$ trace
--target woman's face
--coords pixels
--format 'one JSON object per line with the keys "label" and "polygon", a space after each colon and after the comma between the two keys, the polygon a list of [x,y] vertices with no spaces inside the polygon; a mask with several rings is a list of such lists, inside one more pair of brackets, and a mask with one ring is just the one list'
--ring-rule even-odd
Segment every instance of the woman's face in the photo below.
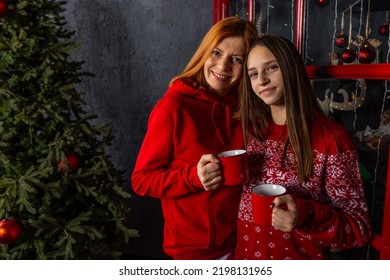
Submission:
{"label": "woman's face", "polygon": [[240,37],[229,37],[220,41],[213,50],[209,58],[205,61],[204,68],[204,74],[206,81],[210,88],[219,95],[223,96],[228,93],[232,86],[236,85],[242,77],[245,47],[244,44],[244,40]]}
{"label": "woman's face", "polygon": [[280,67],[276,59],[269,49],[263,46],[256,46],[249,52],[247,63],[248,75],[250,79],[252,88],[256,95],[260,98],[268,105],[273,106],[284,105],[284,86],[282,74]]}

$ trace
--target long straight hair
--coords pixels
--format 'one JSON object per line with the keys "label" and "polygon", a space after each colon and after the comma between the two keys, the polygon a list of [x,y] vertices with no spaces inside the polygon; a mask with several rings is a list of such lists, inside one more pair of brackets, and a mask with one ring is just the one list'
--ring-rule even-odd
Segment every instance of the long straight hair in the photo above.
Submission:
{"label": "long straight hair", "polygon": [[[266,34],[260,36],[252,45],[248,53],[254,48],[258,46],[266,47],[275,57],[280,67],[283,79],[284,87],[284,100],[286,107],[286,124],[288,133],[284,150],[286,154],[287,145],[291,145],[297,161],[297,170],[300,180],[306,180],[312,175],[314,162],[314,157],[311,139],[312,124],[315,116],[324,114],[315,97],[302,59],[299,53],[293,44],[287,39],[277,35]],[[247,61],[246,59],[242,83],[242,91],[240,95],[240,104],[236,116],[241,119],[246,139],[249,135],[261,141],[265,139],[263,133],[267,130],[271,116],[270,106],[266,105],[254,92],[252,88],[247,69]],[[287,158],[284,153],[282,165]]]}
{"label": "long straight hair", "polygon": [[170,85],[172,85],[176,80],[181,79],[191,78],[192,82],[194,82],[196,87],[208,87],[204,75],[203,68],[206,60],[209,58],[217,44],[224,39],[230,37],[240,37],[244,39],[245,50],[244,57],[246,57],[247,52],[251,44],[258,36],[258,32],[255,25],[253,23],[237,17],[230,17],[221,20],[213,26],[207,33],[196,51],[182,73],[176,76],[171,80]]}

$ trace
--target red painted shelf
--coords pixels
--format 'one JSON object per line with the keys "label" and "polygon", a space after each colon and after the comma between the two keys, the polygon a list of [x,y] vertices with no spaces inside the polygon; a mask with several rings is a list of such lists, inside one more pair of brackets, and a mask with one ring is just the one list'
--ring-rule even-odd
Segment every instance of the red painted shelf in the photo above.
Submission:
{"label": "red painted shelf", "polygon": [[318,66],[307,66],[306,68],[310,79],[311,78],[326,78],[349,79],[363,79],[386,80],[390,80],[390,64],[386,63],[382,63],[380,64],[356,64],[340,65]]}

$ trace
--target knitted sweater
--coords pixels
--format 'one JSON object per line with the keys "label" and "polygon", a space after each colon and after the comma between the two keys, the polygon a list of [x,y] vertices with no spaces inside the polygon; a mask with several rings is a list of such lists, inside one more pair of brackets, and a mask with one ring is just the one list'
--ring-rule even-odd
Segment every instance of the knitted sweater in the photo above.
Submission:
{"label": "knitted sweater", "polygon": [[[295,162],[295,157],[290,146],[287,151],[287,162],[282,170],[280,164],[287,132],[287,127],[271,123],[268,137],[263,143],[252,138],[248,139],[247,147],[250,170],[252,180],[245,185],[240,204],[238,222],[238,240],[234,259],[327,259],[327,248],[347,248],[360,247],[369,241],[371,230],[359,167],[358,157],[348,133],[344,128],[327,118],[322,116],[317,118],[313,126],[312,139],[315,166],[313,175],[303,183],[299,183]],[[296,228],[291,232],[283,232],[271,227],[259,226],[253,222],[251,196],[251,188],[260,183],[273,183],[285,186],[289,194],[294,197],[298,207],[299,219]]]}

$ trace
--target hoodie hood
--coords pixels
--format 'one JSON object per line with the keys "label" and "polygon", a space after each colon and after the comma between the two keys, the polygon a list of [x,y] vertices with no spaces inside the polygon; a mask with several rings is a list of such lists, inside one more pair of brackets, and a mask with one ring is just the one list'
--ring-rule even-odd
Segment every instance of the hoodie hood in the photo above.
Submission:
{"label": "hoodie hood", "polygon": [[[173,94],[182,94],[186,95],[190,98],[196,99],[196,100],[209,103],[212,107],[211,108],[210,116],[212,120],[215,131],[219,139],[223,145],[227,145],[228,141],[232,136],[232,126],[231,121],[232,115],[237,108],[238,104],[237,93],[229,93],[222,97],[219,96],[209,90],[205,88],[196,88],[190,85],[191,82],[186,82],[182,80],[176,80],[167,91],[166,95]],[[228,139],[225,139],[224,140],[223,134],[219,128],[217,120],[216,111],[218,107],[223,107],[225,120],[226,132]]]}

